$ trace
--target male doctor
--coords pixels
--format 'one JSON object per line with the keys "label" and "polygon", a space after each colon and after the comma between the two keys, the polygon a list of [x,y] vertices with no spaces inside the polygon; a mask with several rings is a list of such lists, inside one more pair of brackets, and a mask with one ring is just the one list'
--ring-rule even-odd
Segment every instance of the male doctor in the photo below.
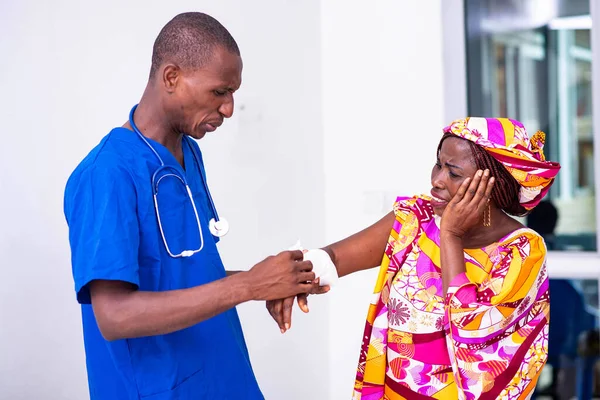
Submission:
{"label": "male doctor", "polygon": [[66,185],[64,205],[72,254],[72,268],[78,302],[82,304],[82,320],[91,400],[263,399],[253,372],[235,306],[246,301],[278,299],[324,289],[314,289],[315,279],[311,263],[303,260],[302,251],[287,251],[261,261],[247,272],[226,273],[215,244],[224,226],[209,227],[212,219],[218,220],[207,189],[200,149],[194,140],[216,130],[234,111],[234,94],[241,84],[242,62],[237,44],[228,31],[215,19],[202,13],[183,13],[164,25],[154,44],[150,74],[146,89],[128,122],[108,133],[74,170]]}

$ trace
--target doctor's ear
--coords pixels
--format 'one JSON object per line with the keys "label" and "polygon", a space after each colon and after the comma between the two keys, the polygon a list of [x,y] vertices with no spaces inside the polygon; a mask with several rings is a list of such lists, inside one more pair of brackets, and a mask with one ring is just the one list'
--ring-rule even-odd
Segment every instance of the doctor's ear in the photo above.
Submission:
{"label": "doctor's ear", "polygon": [[162,84],[168,93],[173,93],[178,85],[178,82],[181,76],[181,69],[177,65],[171,64],[167,64],[162,71]]}

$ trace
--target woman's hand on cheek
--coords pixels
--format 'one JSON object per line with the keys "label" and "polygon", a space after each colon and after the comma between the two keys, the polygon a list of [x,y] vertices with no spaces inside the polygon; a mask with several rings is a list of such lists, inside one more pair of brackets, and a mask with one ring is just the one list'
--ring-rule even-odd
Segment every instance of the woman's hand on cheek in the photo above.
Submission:
{"label": "woman's hand on cheek", "polygon": [[461,185],[459,189],[444,211],[441,220],[441,233],[448,233],[461,238],[471,229],[481,223],[483,213],[491,196],[491,194],[495,180],[487,169],[484,171],[478,170],[473,178],[467,178]]}

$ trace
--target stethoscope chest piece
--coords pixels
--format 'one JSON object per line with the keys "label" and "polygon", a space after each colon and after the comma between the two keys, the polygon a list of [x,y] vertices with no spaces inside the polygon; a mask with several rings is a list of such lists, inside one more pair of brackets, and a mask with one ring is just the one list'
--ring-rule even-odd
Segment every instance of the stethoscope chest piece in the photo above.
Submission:
{"label": "stethoscope chest piece", "polygon": [[216,236],[217,237],[222,237],[226,235],[228,233],[229,229],[229,224],[227,220],[221,217],[218,221],[213,218],[212,218],[209,223],[209,229],[212,235]]}

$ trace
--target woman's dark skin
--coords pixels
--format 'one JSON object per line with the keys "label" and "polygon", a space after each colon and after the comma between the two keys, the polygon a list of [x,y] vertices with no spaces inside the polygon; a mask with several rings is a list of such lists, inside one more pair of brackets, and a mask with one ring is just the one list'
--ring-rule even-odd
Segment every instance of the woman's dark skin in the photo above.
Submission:
{"label": "woman's dark skin", "polygon": [[[432,170],[431,177],[432,191],[432,204],[435,214],[441,217],[440,238],[442,276],[444,296],[452,279],[465,272],[464,249],[482,248],[498,241],[503,237],[524,226],[506,214],[494,204],[491,195],[495,180],[487,170],[483,171],[477,169],[469,144],[464,139],[451,137],[443,141],[438,159]],[[394,213],[390,212],[375,224],[347,238],[323,248],[328,253],[337,269],[339,277],[379,266],[384,252],[395,217]],[[267,308],[283,332],[290,328],[294,297],[266,302]],[[298,305],[304,312],[308,312],[306,295],[298,297]],[[484,214],[489,201],[491,227],[484,226]],[[324,286],[316,293],[324,293],[330,289]]]}

